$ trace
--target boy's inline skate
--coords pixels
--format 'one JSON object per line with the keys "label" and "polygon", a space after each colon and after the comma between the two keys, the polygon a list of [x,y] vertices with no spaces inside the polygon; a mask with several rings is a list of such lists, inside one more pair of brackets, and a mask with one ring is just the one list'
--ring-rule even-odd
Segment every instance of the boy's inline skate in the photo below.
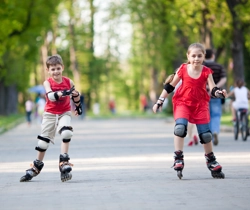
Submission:
{"label": "boy's inline skate", "polygon": [[31,168],[26,170],[26,174],[20,178],[20,182],[24,182],[29,181],[34,177],[38,175],[42,169],[44,165],[45,164],[41,161],[39,160],[35,160],[34,160],[32,165],[31,163]]}
{"label": "boy's inline skate", "polygon": [[175,171],[176,170],[177,171],[177,175],[179,178],[180,180],[183,177],[182,172],[182,171],[184,167],[184,162],[183,157],[184,159],[183,151],[180,150],[178,151],[173,152],[175,153],[174,159],[175,159],[173,167]]}
{"label": "boy's inline skate", "polygon": [[215,157],[213,152],[212,152],[208,154],[205,154],[206,161],[208,169],[211,171],[211,174],[213,178],[217,178],[224,179],[225,177],[224,173],[222,171],[222,166],[216,161],[216,157]]}
{"label": "boy's inline skate", "polygon": [[65,154],[60,154],[59,159],[59,169],[61,173],[61,181],[64,182],[70,180],[71,180],[72,176],[71,172],[72,168],[70,167],[74,165],[68,162],[70,159],[67,153],[63,153]]}

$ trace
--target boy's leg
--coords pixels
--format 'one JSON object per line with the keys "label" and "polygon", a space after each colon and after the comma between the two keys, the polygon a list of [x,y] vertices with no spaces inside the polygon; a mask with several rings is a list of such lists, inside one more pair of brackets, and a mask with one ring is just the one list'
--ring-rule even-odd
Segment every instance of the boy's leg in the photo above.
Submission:
{"label": "boy's leg", "polygon": [[68,153],[69,149],[69,144],[73,135],[73,129],[71,126],[71,114],[72,113],[68,112],[59,117],[58,126],[58,131],[61,136],[62,140],[61,147],[61,153],[59,157],[59,169],[61,173],[61,180],[62,182],[70,180],[72,178],[72,174],[71,173],[73,164],[69,163],[70,158],[69,157]]}
{"label": "boy's leg", "polygon": [[41,128],[42,127],[41,135],[38,135],[38,145],[34,148],[38,151],[37,158],[37,159],[33,161],[33,164],[31,164],[31,168],[26,170],[26,174],[25,175],[21,177],[20,182],[30,181],[33,177],[37,176],[41,171],[44,165],[44,163],[42,162],[44,158],[46,150],[48,149],[50,141],[53,140],[55,133],[56,116],[49,113],[45,113],[43,119],[42,124]]}

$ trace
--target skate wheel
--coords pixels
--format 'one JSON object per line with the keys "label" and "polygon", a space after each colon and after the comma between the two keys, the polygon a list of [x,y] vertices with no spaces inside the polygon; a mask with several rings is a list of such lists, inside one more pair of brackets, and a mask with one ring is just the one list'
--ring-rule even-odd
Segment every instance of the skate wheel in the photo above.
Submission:
{"label": "skate wheel", "polygon": [[213,178],[224,179],[225,177],[224,173],[222,172],[213,172],[211,173]]}
{"label": "skate wheel", "polygon": [[177,171],[177,175],[179,179],[182,179],[183,175],[182,176],[182,171]]}
{"label": "skate wheel", "polygon": [[70,173],[61,173],[61,181],[64,182],[70,180],[71,180],[72,176],[72,174]]}
{"label": "skate wheel", "polygon": [[30,181],[33,177],[29,174],[28,174],[24,175],[24,176],[20,178],[20,182],[25,182]]}

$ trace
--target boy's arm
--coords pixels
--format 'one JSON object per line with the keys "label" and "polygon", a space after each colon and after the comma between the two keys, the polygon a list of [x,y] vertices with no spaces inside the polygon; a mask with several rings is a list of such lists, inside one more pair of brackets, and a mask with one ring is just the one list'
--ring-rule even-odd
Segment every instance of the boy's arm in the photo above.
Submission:
{"label": "boy's arm", "polygon": [[66,90],[53,92],[51,88],[50,84],[46,79],[43,84],[46,91],[46,93],[48,97],[49,100],[51,101],[55,101],[59,100],[59,98],[63,96],[67,96],[71,95],[72,91],[74,91],[74,86],[72,86],[70,90]]}
{"label": "boy's arm", "polygon": [[[82,105],[80,101],[80,93],[76,90],[74,89],[72,92],[71,97],[72,95],[72,100],[74,103],[76,108],[75,109],[75,115],[78,116],[76,115],[81,115],[82,113]],[[72,80],[71,81],[70,79],[71,87],[74,87],[74,84]]]}

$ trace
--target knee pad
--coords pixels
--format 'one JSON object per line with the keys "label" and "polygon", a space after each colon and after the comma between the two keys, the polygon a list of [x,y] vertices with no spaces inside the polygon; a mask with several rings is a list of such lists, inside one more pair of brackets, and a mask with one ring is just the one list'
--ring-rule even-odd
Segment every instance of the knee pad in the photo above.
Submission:
{"label": "knee pad", "polygon": [[72,135],[73,137],[73,128],[70,126],[64,126],[64,128],[63,126],[59,132],[62,138],[62,141],[65,143],[72,141],[71,140]]}
{"label": "knee pad", "polygon": [[176,124],[174,130],[174,134],[177,136],[184,138],[187,134],[187,126],[183,124]]}
{"label": "knee pad", "polygon": [[49,147],[50,139],[39,135],[38,136],[37,138],[40,140],[38,142],[38,146],[34,148],[37,150],[41,152],[45,152],[48,148]]}
{"label": "knee pad", "polygon": [[212,139],[212,135],[211,131],[209,131],[199,134],[200,142],[201,144],[205,144],[209,143]]}

